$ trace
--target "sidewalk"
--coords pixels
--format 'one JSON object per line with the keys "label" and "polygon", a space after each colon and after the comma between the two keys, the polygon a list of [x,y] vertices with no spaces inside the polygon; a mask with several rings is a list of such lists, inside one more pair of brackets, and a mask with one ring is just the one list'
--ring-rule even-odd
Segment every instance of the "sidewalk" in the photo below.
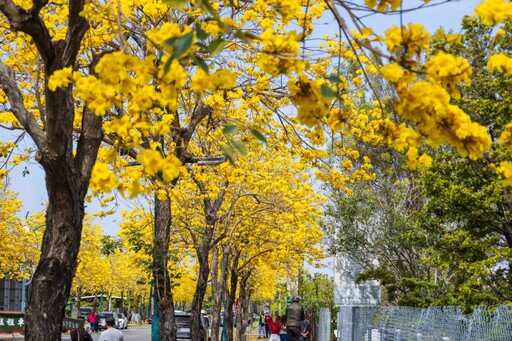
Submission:
{"label": "sidewalk", "polygon": [[13,333],[15,334],[0,334],[0,340],[24,340],[24,336],[23,335],[18,333]]}

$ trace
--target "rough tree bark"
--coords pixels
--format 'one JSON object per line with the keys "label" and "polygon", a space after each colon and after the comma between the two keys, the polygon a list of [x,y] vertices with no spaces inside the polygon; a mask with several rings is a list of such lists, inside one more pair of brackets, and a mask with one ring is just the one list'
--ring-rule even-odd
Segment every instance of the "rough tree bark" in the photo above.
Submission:
{"label": "rough tree bark", "polygon": [[[229,279],[230,277],[229,288],[226,284],[226,298],[225,315],[225,319],[224,328],[226,328],[227,336],[227,341],[233,341],[234,337],[233,330],[234,332],[234,323],[233,309],[235,301],[236,291],[238,284],[238,264],[240,255],[240,251],[234,250],[230,254],[232,261],[229,267]],[[224,251],[230,252],[229,248]],[[227,255],[223,255],[226,257]]]}
{"label": "rough tree bark", "polygon": [[[92,170],[101,140],[101,119],[84,109],[81,129],[75,155],[73,145],[74,100],[70,88],[50,92],[45,86],[45,123],[44,128],[24,106],[22,93],[15,82],[15,75],[11,68],[0,62],[0,81],[7,96],[13,113],[24,128],[34,141],[38,149],[37,160],[44,170],[49,204],[46,213],[46,229],[44,233],[40,260],[34,273],[25,318],[26,323],[25,340],[61,340],[61,331],[65,308],[77,264],[77,255],[79,251],[84,213],[84,199],[87,191]],[[13,32],[23,32],[30,36],[43,62],[45,74],[45,83],[54,71],[69,66],[74,66],[82,38],[88,27],[86,20],[78,14],[84,9],[84,0],[69,0],[68,30],[65,40],[53,41],[46,26],[38,12],[49,2],[44,0],[34,0],[32,8],[26,10],[16,5],[10,0],[1,0],[0,5],[0,12],[6,17]]]}
{"label": "rough tree bark", "polygon": [[249,324],[248,323],[249,319],[251,318],[250,313],[250,291],[247,284],[253,269],[248,269],[250,270],[242,272],[240,276],[239,293],[239,308],[236,321],[237,333],[237,340],[242,340],[242,336],[246,333],[246,329]]}
{"label": "rough tree bark", "polygon": [[224,292],[224,280],[225,276],[219,276],[219,246],[215,245],[212,251],[211,282],[213,297],[212,327],[211,341],[218,341],[220,336],[220,329],[221,322],[220,318],[222,301],[222,292]]}
{"label": "rough tree bark", "polygon": [[174,305],[169,274],[167,268],[171,218],[171,212],[170,199],[160,200],[155,196],[155,237],[153,251],[153,277],[156,283],[156,289],[157,307],[159,314],[160,340],[176,340],[176,327],[174,321]]}
{"label": "rough tree bark", "polygon": [[[199,336],[201,325],[200,317],[202,306],[206,292],[208,279],[210,270],[209,259],[208,259],[210,252],[219,239],[213,241],[215,228],[217,220],[218,212],[222,204],[225,194],[225,190],[221,190],[218,194],[216,199],[212,200],[206,197],[203,201],[204,207],[204,213],[206,221],[206,228],[204,233],[201,237],[201,241],[198,246],[197,239],[193,236],[197,257],[199,264],[199,274],[192,303],[191,322],[192,340],[200,340]],[[206,194],[206,188],[202,182],[195,179],[194,180],[202,193]]]}
{"label": "rough tree bark", "polygon": [[[155,214],[155,237],[153,249],[153,273],[156,284],[156,293],[160,335],[160,341],[174,341],[176,338],[176,327],[174,321],[174,304],[167,264],[170,239],[170,229],[172,221],[170,198],[163,200],[154,199],[156,207]],[[189,122],[186,127],[182,127],[179,115],[175,115],[171,128],[172,132],[171,135],[176,149],[172,151],[177,158],[184,164],[189,163],[191,157],[186,153],[187,147],[200,122],[211,113],[211,108],[203,105],[198,105],[197,109],[191,113]],[[170,184],[164,184],[172,187],[177,183],[178,179],[174,179]],[[162,181],[159,179],[153,179],[157,181]]]}

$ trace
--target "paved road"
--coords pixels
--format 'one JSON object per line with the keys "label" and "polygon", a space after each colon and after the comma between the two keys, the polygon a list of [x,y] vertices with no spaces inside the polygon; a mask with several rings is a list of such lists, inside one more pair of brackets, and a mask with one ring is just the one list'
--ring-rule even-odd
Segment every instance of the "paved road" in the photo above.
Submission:
{"label": "paved road", "polygon": [[[151,326],[149,325],[140,326],[136,325],[130,325],[128,329],[122,330],[124,338],[124,341],[146,341],[151,340]],[[24,340],[23,336],[19,334],[10,335],[8,334],[0,334],[0,340],[9,340],[13,341],[14,340],[18,341],[20,340]],[[62,335],[62,340],[67,341],[71,340],[69,333],[67,333]],[[99,333],[97,334],[93,334],[94,341],[99,341]]]}
{"label": "paved road", "polygon": [[[124,341],[146,341],[151,340],[151,325],[137,326],[139,325],[130,325],[128,329],[122,330],[124,338]],[[24,340],[23,336],[19,334],[11,335],[4,334],[0,334],[0,340],[4,340],[17,341]],[[247,336],[247,341],[259,341],[255,333],[255,329],[248,331]],[[62,335],[62,341],[71,341],[69,333],[67,333]],[[93,334],[94,341],[99,341],[99,333],[97,334]]]}
{"label": "paved road", "polygon": [[[128,329],[122,330],[124,339],[124,341],[147,341],[151,339],[151,326],[149,325],[140,326],[134,325],[129,325]],[[71,340],[68,333],[62,336],[62,340]],[[99,333],[97,334],[93,334],[94,341],[99,340]]]}

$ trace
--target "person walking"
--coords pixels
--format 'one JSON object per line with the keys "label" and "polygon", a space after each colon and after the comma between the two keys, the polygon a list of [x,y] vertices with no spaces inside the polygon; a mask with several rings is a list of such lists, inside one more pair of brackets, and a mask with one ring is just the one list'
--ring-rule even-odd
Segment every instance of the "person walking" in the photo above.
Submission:
{"label": "person walking", "polygon": [[270,341],[280,341],[280,338],[279,333],[281,329],[281,317],[279,316],[277,316],[275,320],[270,321],[270,328],[271,330]]}
{"label": "person walking", "polygon": [[124,341],[123,334],[120,330],[119,330],[115,328],[114,329],[115,321],[114,317],[107,317],[106,320],[107,329],[103,331],[100,335],[99,341]]}
{"label": "person walking", "polygon": [[98,331],[98,318],[97,314],[95,310],[92,310],[89,315],[88,320],[88,321],[90,324],[90,325],[92,332],[97,333]]}
{"label": "person walking", "polygon": [[263,338],[265,338],[265,323],[263,315],[263,312],[259,314],[258,319],[258,339]]}
{"label": "person walking", "polygon": [[281,328],[279,332],[280,341],[288,341],[288,338],[286,328],[286,316],[282,315],[281,318],[280,322],[281,324]]}
{"label": "person walking", "polygon": [[305,318],[303,306],[299,304],[300,298],[296,296],[292,298],[292,303],[287,306],[286,311],[286,328],[289,341],[299,341],[299,337],[301,336],[301,323]]}
{"label": "person walking", "polygon": [[272,316],[269,314],[271,313],[265,313],[264,317],[265,327],[265,336],[268,340],[270,338],[271,332],[271,328],[270,328],[272,321]]}

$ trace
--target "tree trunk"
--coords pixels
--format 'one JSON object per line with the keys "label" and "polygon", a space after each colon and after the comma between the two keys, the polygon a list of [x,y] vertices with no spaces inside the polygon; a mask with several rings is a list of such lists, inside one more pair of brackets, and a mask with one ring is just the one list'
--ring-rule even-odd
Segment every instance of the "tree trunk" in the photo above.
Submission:
{"label": "tree trunk", "polygon": [[247,328],[250,317],[249,305],[249,301],[247,289],[247,282],[250,276],[251,271],[247,271],[241,276],[239,290],[239,301],[237,317],[236,322],[237,328],[238,340],[242,340],[242,335],[246,334],[246,328]]}
{"label": "tree trunk", "polygon": [[83,205],[84,201],[76,185],[67,163],[62,161],[63,165],[59,164],[46,167],[46,180],[49,199],[49,204],[46,215],[46,229],[44,233],[40,260],[33,277],[26,313],[26,340],[60,340],[63,320],[66,303],[69,296],[72,281],[77,265],[77,255],[79,250],[84,212]]}
{"label": "tree trunk", "polygon": [[220,317],[222,301],[222,295],[223,289],[221,284],[223,276],[219,277],[219,257],[218,246],[214,246],[212,253],[212,269],[211,282],[213,298],[212,323],[211,329],[212,327],[211,341],[218,341],[220,338],[220,323],[221,325]]}
{"label": "tree trunk", "polygon": [[82,289],[83,285],[79,285],[77,289],[76,290],[75,307],[71,313],[71,316],[74,318],[78,318],[76,317],[80,316],[80,309],[82,306]]}
{"label": "tree trunk", "polygon": [[160,331],[160,341],[172,341],[176,339],[176,327],[174,321],[174,305],[168,269],[168,255],[170,236],[171,212],[170,199],[160,200],[155,195],[155,224],[153,254],[153,277],[155,281],[157,307]]}
{"label": "tree trunk", "polygon": [[237,270],[239,257],[240,253],[236,253],[233,258],[229,273],[230,275],[229,290],[226,290],[227,295],[226,295],[225,318],[225,326],[227,334],[227,341],[233,341],[234,337],[233,330],[234,332],[234,328],[233,321],[234,323],[233,308],[234,304],[236,295],[236,290],[238,283],[238,274]]}
{"label": "tree trunk", "polygon": [[[205,237],[202,242],[196,253],[199,264],[199,275],[197,281],[196,288],[193,299],[192,303],[191,316],[191,324],[192,340],[200,340],[199,336],[201,312],[203,300],[206,293],[207,283],[209,275],[209,265],[208,261],[209,251],[209,247],[208,247],[211,237],[209,238]],[[207,227],[208,230],[214,230],[210,227]]]}
{"label": "tree trunk", "polygon": [[[200,322],[202,305],[206,291],[210,268],[209,263],[209,255],[210,251],[214,246],[212,242],[214,235],[218,212],[221,206],[225,193],[224,189],[218,193],[216,200],[204,199],[204,211],[206,226],[199,246],[195,241],[196,252],[199,265],[199,274],[192,304],[191,326],[192,330],[192,340],[200,340],[199,335],[201,326]],[[195,181],[202,193],[206,193],[206,189],[203,183],[197,180]]]}

